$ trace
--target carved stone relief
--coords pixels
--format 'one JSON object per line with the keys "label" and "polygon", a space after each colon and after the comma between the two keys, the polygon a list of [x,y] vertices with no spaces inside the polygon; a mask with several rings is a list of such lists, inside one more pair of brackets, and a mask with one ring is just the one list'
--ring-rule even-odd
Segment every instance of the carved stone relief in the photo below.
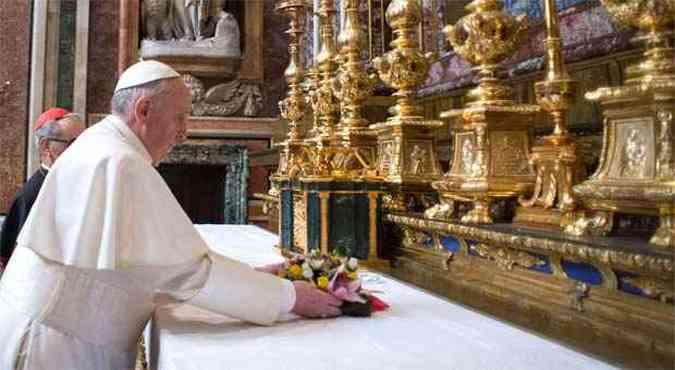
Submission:
{"label": "carved stone relief", "polygon": [[184,81],[191,91],[192,97],[192,115],[197,116],[228,116],[239,114],[249,117],[253,117],[257,116],[263,105],[263,99],[260,87],[256,84],[245,83],[239,80],[235,80],[214,86],[206,91],[202,81],[191,75],[187,74],[183,76]]}

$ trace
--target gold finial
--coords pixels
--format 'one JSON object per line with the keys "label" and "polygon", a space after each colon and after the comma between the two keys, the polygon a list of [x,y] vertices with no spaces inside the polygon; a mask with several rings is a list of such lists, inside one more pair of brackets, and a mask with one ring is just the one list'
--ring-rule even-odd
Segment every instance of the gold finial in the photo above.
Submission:
{"label": "gold finial", "polygon": [[512,54],[513,54],[520,44],[527,28],[526,16],[522,15],[514,17],[504,12],[502,0],[474,0],[465,7],[470,13],[462,18],[453,26],[449,25],[445,27],[443,31],[456,52],[471,63],[475,65],[480,77],[479,86],[471,91],[467,97],[472,101],[471,105],[498,105],[511,104],[511,91],[496,76],[498,65]]}
{"label": "gold finial", "polygon": [[[646,42],[647,48],[644,54],[645,58],[642,62],[626,69],[627,84],[638,83],[657,84],[666,80],[672,81],[675,76],[675,60],[673,48],[673,30],[675,19],[675,0],[601,0],[601,2],[612,16],[621,24],[627,26],[634,26],[640,29],[641,33],[637,40]],[[600,89],[587,95],[588,99],[595,101],[612,92],[607,89]]]}
{"label": "gold finial", "polygon": [[340,54],[338,58],[341,64],[340,70],[336,79],[336,93],[341,102],[341,112],[340,127],[344,130],[367,127],[368,121],[362,116],[363,103],[372,93],[375,82],[375,76],[368,75],[361,57],[361,47],[363,39],[363,33],[359,24],[359,0],[345,0],[345,22],[342,30],[338,37],[338,43],[340,47]]}
{"label": "gold finial", "polygon": [[378,72],[380,77],[385,84],[397,90],[394,94],[398,102],[393,108],[395,115],[388,120],[394,122],[411,121],[419,121],[423,119],[420,108],[414,101],[416,89],[426,78],[434,53],[423,54],[418,47],[417,41],[414,35],[416,28],[420,21],[421,4],[419,0],[393,0],[387,9],[386,16],[388,24],[392,27],[395,37],[391,44],[392,50],[373,60],[374,65]]}

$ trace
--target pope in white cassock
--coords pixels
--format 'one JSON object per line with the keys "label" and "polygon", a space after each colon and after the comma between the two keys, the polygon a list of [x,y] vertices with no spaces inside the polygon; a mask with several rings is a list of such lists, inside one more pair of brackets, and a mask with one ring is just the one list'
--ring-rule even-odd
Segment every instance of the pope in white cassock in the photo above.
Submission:
{"label": "pope in white cassock", "polygon": [[133,370],[137,341],[157,305],[182,301],[247,321],[265,325],[272,324],[281,313],[290,312],[309,317],[327,317],[339,315],[339,300],[302,282],[290,282],[253,269],[246,265],[212,254],[154,167],[185,135],[185,122],[191,106],[190,93],[175,70],[159,62],[145,61],[132,66],[119,78],[112,101],[112,114],[85,131],[57,161],[48,175],[18,239],[15,252],[0,281],[0,369]]}

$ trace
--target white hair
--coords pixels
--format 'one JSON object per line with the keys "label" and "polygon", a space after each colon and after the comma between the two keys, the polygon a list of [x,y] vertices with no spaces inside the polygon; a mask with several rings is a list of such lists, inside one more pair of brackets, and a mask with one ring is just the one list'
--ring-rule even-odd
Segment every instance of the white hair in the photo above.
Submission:
{"label": "white hair", "polygon": [[136,101],[142,97],[152,98],[164,95],[171,91],[169,82],[175,79],[171,78],[169,79],[164,79],[148,82],[148,83],[119,90],[120,91],[115,92],[111,99],[111,112],[116,115],[122,117],[128,117]]}
{"label": "white hair", "polygon": [[61,139],[63,134],[63,128],[61,125],[64,121],[73,119],[78,120],[82,120],[79,114],[74,113],[70,113],[57,120],[50,121],[46,123],[41,127],[34,132],[36,147],[39,153],[40,141],[44,139]]}

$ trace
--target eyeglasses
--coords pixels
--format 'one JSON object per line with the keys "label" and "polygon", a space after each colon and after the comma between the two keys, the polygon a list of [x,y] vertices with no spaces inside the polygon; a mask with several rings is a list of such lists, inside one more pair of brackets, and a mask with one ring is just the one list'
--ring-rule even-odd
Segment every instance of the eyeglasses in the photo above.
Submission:
{"label": "eyeglasses", "polygon": [[68,140],[53,138],[45,138],[49,141],[52,141],[62,143],[64,143],[66,147],[70,146],[75,140],[75,139]]}

